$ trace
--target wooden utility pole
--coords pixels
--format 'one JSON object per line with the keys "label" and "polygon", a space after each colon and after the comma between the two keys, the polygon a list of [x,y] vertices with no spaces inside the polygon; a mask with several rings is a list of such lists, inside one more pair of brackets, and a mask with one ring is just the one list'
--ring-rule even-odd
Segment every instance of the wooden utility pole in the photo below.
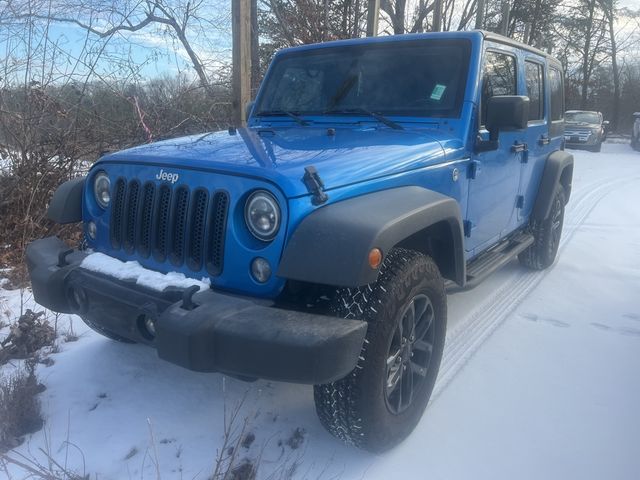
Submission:
{"label": "wooden utility pole", "polygon": [[433,26],[432,31],[438,32],[442,30],[442,0],[435,0],[434,5],[434,9]]}
{"label": "wooden utility pole", "polygon": [[252,28],[252,19],[251,8],[252,0],[232,0],[232,34],[233,38],[232,57],[233,66],[232,75],[232,90],[233,98],[234,122],[236,126],[243,126],[246,122],[245,106],[251,99],[251,70],[252,42],[251,38]]}
{"label": "wooden utility pole", "polygon": [[377,36],[378,30],[378,24],[380,5],[380,0],[368,0],[367,21],[367,28],[366,35],[369,37],[373,36]]}
{"label": "wooden utility pole", "polygon": [[510,18],[510,6],[508,0],[503,0],[502,7],[502,17],[500,25],[500,29],[499,34],[506,36],[508,35],[508,29]]}
{"label": "wooden utility pole", "polygon": [[478,0],[477,3],[477,11],[475,25],[475,29],[481,29],[485,26],[484,25],[485,0]]}
{"label": "wooden utility pole", "polygon": [[259,44],[258,40],[259,36],[258,19],[257,0],[251,0],[251,97],[254,98],[259,87],[260,81],[260,69],[259,48]]}

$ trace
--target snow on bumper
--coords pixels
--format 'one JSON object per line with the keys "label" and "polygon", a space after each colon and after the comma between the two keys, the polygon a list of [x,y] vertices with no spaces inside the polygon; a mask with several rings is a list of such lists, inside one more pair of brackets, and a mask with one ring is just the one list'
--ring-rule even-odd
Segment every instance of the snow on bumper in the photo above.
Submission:
{"label": "snow on bumper", "polygon": [[[147,271],[138,265],[68,249],[65,244],[54,236],[31,243],[27,250],[27,259],[35,300],[54,311],[79,314],[88,324],[118,336],[155,347],[160,358],[195,371],[216,371],[239,376],[311,384],[325,383],[344,377],[356,366],[366,331],[366,323],[358,320],[348,320],[275,308],[266,302],[257,303],[252,299],[215,292],[200,281]],[[155,336],[151,338],[143,326],[148,318],[155,324]]]}
{"label": "snow on bumper", "polygon": [[101,253],[93,253],[86,256],[81,262],[80,267],[97,273],[102,273],[119,280],[134,282],[138,285],[160,292],[172,287],[179,288],[188,288],[197,285],[201,291],[210,288],[210,283],[209,279],[204,278],[200,281],[188,278],[184,274],[176,272],[170,272],[166,274],[144,268],[137,261],[131,261],[125,262]]}

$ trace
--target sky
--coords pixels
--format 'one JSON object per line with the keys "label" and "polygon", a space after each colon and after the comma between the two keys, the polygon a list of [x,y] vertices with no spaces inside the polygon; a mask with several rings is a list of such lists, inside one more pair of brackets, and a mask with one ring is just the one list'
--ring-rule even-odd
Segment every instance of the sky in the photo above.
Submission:
{"label": "sky", "polygon": [[[80,79],[89,69],[94,68],[99,77],[126,78],[136,77],[146,79],[167,75],[183,74],[192,75],[191,62],[184,48],[166,26],[150,25],[136,32],[118,32],[106,41],[71,23],[53,22],[47,26],[41,21],[34,26],[32,36],[35,41],[30,44],[40,52],[46,51],[45,56],[40,55],[35,62],[47,66],[48,74],[54,76],[64,76],[73,72]],[[187,27],[187,37],[194,51],[209,70],[214,71],[223,63],[227,63],[231,55],[231,5],[229,0],[213,0],[200,7],[201,16],[207,20],[192,19]],[[29,44],[29,30],[22,24],[14,24],[0,30],[0,53],[9,66],[22,62]],[[93,24],[96,28],[104,31],[105,27],[95,20]],[[80,13],[76,17],[83,20],[89,17]],[[59,16],[69,16],[65,10]],[[137,71],[132,70],[131,65],[137,65]],[[182,12],[177,11],[177,17],[181,18]]]}
{"label": "sky", "polygon": [[[191,61],[176,37],[168,32],[167,27],[149,26],[135,33],[124,32],[116,34],[107,43],[71,23],[51,23],[48,28],[41,22],[35,28],[34,37],[42,42],[46,38],[47,56],[37,59],[35,63],[45,66],[44,77],[65,78],[72,72],[80,80],[90,68],[94,68],[99,77],[105,79],[143,80],[168,75],[182,74],[188,77],[194,77]],[[194,20],[188,25],[187,36],[193,48],[214,80],[216,72],[221,72],[221,65],[228,65],[231,57],[231,0],[209,0],[198,7],[203,21]],[[19,64],[26,56],[27,32],[23,25],[15,25],[9,28],[0,28],[0,55],[7,59],[4,77],[9,78],[6,69]],[[619,0],[618,5],[640,10],[640,0]],[[78,12],[77,18],[89,18],[86,12]],[[100,0],[91,1],[92,8],[98,8]],[[407,10],[412,11],[412,0],[409,0]],[[112,15],[110,21],[117,21],[118,17]],[[100,27],[100,21],[94,21],[94,25]],[[184,12],[176,11],[178,18]],[[63,10],[61,14],[68,16],[68,12]],[[106,25],[104,14],[102,23]],[[106,2],[107,8],[112,4]]]}

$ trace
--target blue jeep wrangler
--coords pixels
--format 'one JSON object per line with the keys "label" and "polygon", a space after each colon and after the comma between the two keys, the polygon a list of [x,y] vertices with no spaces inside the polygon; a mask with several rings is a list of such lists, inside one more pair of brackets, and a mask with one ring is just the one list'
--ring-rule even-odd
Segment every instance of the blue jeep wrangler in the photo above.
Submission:
{"label": "blue jeep wrangler", "polygon": [[[247,127],[159,142],[104,156],[86,176],[62,184],[49,205],[49,217],[59,223],[84,222],[84,247],[72,250],[55,237],[34,241],[26,254],[36,301],[54,311],[79,314],[92,328],[113,339],[151,345],[163,359],[193,370],[223,373],[248,380],[260,378],[314,385],[315,403],[321,423],[336,437],[370,451],[385,451],[406,437],[420,420],[434,385],[444,348],[448,288],[467,289],[516,256],[524,266],[542,270],[554,262],[563,225],[564,209],[571,193],[573,158],[563,150],[563,77],[560,63],[541,51],[494,34],[478,31],[421,34],[349,40],[287,49],[276,54],[250,112]],[[162,289],[127,274],[132,268],[160,279]]]}

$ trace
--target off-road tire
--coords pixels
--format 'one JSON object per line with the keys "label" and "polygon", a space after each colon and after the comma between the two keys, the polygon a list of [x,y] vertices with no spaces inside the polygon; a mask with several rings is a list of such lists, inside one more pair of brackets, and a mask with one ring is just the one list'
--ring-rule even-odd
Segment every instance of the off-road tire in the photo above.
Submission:
{"label": "off-road tire", "polygon": [[[414,251],[399,248],[391,251],[384,261],[377,281],[364,287],[339,289],[331,305],[332,313],[339,317],[363,319],[368,322],[367,335],[356,367],[347,377],[332,383],[314,386],[314,396],[317,413],[321,423],[331,434],[344,442],[372,452],[381,452],[393,447],[407,437],[415,427],[423,414],[434,386],[443,351],[446,327],[446,297],[443,280],[434,261],[429,257]],[[391,410],[386,392],[388,377],[387,362],[390,349],[397,338],[397,325],[402,322],[403,312],[418,298],[426,297],[431,303],[433,316],[430,323],[431,354],[427,364],[414,386],[412,399],[404,411],[394,414]]]}
{"label": "off-road tire", "polygon": [[638,139],[635,138],[632,133],[631,140],[631,148],[635,150],[638,150],[639,148],[639,144]]}
{"label": "off-road tire", "polygon": [[556,257],[562,232],[566,200],[564,188],[558,184],[555,193],[549,217],[541,221],[537,220],[532,220],[530,230],[535,239],[533,244],[527,249],[520,253],[518,257],[521,264],[529,268],[537,270],[545,269],[552,265]]}
{"label": "off-road tire", "polygon": [[600,141],[593,147],[592,147],[591,151],[596,152],[596,153],[601,152],[602,146],[602,141]]}

